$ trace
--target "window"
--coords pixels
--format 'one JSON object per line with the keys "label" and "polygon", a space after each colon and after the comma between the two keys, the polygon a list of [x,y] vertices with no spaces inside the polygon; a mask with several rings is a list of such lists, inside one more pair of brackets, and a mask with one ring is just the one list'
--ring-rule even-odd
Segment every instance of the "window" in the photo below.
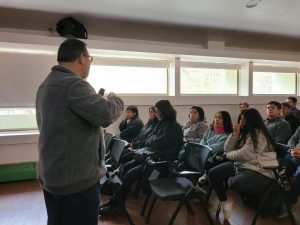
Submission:
{"label": "window", "polygon": [[33,130],[37,129],[36,118],[36,113],[34,108],[0,108],[0,131],[15,130]]}
{"label": "window", "polygon": [[97,90],[104,87],[107,93],[111,91],[120,94],[133,94],[156,95],[168,95],[168,67],[169,63],[166,61],[136,60],[138,61],[126,59],[117,61],[111,60],[100,61],[97,65],[92,65],[90,69],[90,73],[87,81]]}
{"label": "window", "polygon": [[266,66],[260,65],[262,66],[254,66],[253,79],[253,94],[277,94],[292,95],[296,94],[296,76],[297,68],[289,67],[278,67]]}
{"label": "window", "polygon": [[[232,68],[236,66],[228,66],[230,67],[224,65],[218,64],[207,67],[203,67],[206,65],[200,66],[202,67],[197,67],[198,62],[194,65],[187,65],[190,63],[185,63],[181,66],[180,83],[180,90],[181,94],[220,94],[237,95],[238,91],[238,69]],[[225,67],[223,68],[217,68],[219,67]]]}

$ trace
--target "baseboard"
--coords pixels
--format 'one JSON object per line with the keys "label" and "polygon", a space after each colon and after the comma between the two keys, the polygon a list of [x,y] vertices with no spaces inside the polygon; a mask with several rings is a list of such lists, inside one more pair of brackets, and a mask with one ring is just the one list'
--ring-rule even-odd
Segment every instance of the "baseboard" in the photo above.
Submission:
{"label": "baseboard", "polygon": [[3,182],[17,181],[26,180],[36,179],[37,175],[36,170],[36,162],[24,162],[26,163],[8,164],[4,164],[0,165],[0,183]]}

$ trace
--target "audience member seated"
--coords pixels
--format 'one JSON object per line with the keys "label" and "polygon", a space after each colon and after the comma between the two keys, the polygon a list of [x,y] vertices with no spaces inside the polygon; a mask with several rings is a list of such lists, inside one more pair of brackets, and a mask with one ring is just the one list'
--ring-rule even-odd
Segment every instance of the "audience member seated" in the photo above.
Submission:
{"label": "audience member seated", "polygon": [[[271,184],[273,177],[273,172],[262,168],[265,166],[276,166],[278,164],[274,150],[276,145],[264,124],[262,117],[256,109],[251,108],[242,112],[240,123],[234,125],[233,132],[226,141],[224,149],[226,158],[230,160],[215,167],[209,171],[209,179],[213,188],[218,196],[225,220],[228,220],[231,216],[232,202],[227,199],[226,189],[224,183],[228,181],[228,185],[237,192],[241,194],[249,192],[254,194],[263,192]],[[240,162],[239,170],[236,172],[234,165],[234,161]]]}
{"label": "audience member seated", "polygon": [[270,101],[267,105],[266,116],[267,114],[267,119],[264,120],[264,122],[271,135],[275,141],[277,143],[286,144],[289,139],[291,136],[291,130],[290,126],[287,121],[286,121],[282,118],[281,117],[281,105],[279,102],[275,101]]}
{"label": "audience member seated", "polygon": [[157,124],[158,123],[158,119],[156,115],[155,107],[154,106],[150,106],[149,109],[149,118],[147,123],[142,129],[138,136],[133,139],[130,145],[130,146],[132,149],[136,149],[144,147],[148,136],[151,135],[152,132],[154,128]]}
{"label": "audience member seated", "polygon": [[241,102],[239,105],[239,107],[240,113],[245,110],[249,108],[249,104],[246,102]]}
{"label": "audience member seated", "polygon": [[281,114],[284,119],[288,122],[291,128],[291,134],[293,135],[297,129],[300,124],[300,119],[297,118],[291,111],[291,106],[290,104],[286,102],[282,102],[281,105],[282,105]]}
{"label": "audience member seated", "polygon": [[[198,182],[203,185],[207,183],[207,174],[210,169],[224,162],[227,159],[222,156],[224,152],[224,146],[225,142],[230,134],[232,133],[232,122],[230,114],[226,111],[220,111],[215,114],[215,115],[213,123],[211,124],[209,129],[204,136],[200,143],[201,144],[209,146],[211,149],[211,153],[206,163],[205,167],[206,173],[202,176],[199,178]],[[181,160],[184,156],[185,158],[184,152],[180,152],[180,158]]]}
{"label": "audience member seated", "polygon": [[297,98],[292,96],[290,96],[286,99],[286,103],[287,101],[291,106],[291,111],[299,120],[300,118],[300,110],[296,107],[297,105]]}
{"label": "audience member seated", "polygon": [[241,112],[242,112],[247,109],[249,108],[249,104],[246,102],[241,102],[239,105],[239,113],[238,120],[237,120],[239,124],[240,118]]}
{"label": "audience member seated", "polygon": [[208,127],[205,121],[205,115],[204,111],[201,107],[197,106],[192,106],[190,109],[189,117],[189,121],[184,124],[182,130],[183,128],[183,133],[185,141],[188,142],[195,142],[199,143],[202,139],[204,135],[208,128]]}
{"label": "audience member seated", "polygon": [[230,114],[226,111],[220,111],[215,114],[214,120],[209,129],[204,136],[200,143],[201,144],[209,146],[212,150],[211,155],[208,159],[206,166],[206,171],[208,172],[212,167],[217,166],[219,162],[213,159],[214,154],[215,155],[222,155],[224,151],[224,146],[225,142],[230,134],[232,133],[232,122]]}
{"label": "audience member seated", "polygon": [[132,105],[131,105],[126,108],[126,110],[125,117],[121,123],[119,125],[120,134],[118,135],[121,139],[125,140],[130,143],[140,132],[143,126],[143,123],[139,116],[138,108],[136,106]]}
{"label": "audience member seated", "polygon": [[157,115],[156,117],[155,107],[153,106],[152,105],[149,109],[149,118],[147,123],[142,129],[138,136],[135,137],[130,144],[130,147],[124,150],[120,160],[120,164],[123,164],[133,159],[133,150],[145,147],[145,143],[147,139],[152,133],[153,129],[154,129],[158,122]]}
{"label": "audience member seated", "polygon": [[[173,160],[177,159],[179,152],[183,145],[183,134],[182,129],[180,125],[176,120],[176,111],[168,100],[159,100],[155,105],[155,109],[158,120],[159,120],[151,135],[147,139],[145,143],[145,147],[151,148],[154,153],[155,157],[158,157],[163,160]],[[102,215],[115,214],[119,214],[125,206],[125,201],[132,185],[141,175],[145,176],[149,176],[153,172],[144,170],[145,165],[145,161],[135,159],[123,165],[121,169],[121,174],[122,184],[115,195],[107,202],[100,206],[99,214]]]}
{"label": "audience member seated", "polygon": [[294,175],[296,179],[296,189],[299,196],[300,194],[300,126],[296,131],[294,135],[292,136],[288,142],[288,144],[291,148],[290,152],[287,155],[284,159],[283,162],[284,166],[286,166],[290,172],[290,173]]}

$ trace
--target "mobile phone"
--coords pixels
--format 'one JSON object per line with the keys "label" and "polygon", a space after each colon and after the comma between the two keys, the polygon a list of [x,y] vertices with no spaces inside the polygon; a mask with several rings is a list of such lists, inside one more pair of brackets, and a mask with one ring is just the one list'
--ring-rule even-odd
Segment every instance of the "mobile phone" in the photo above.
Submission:
{"label": "mobile phone", "polygon": [[104,88],[100,88],[99,92],[97,93],[100,94],[102,96],[104,96],[105,90]]}

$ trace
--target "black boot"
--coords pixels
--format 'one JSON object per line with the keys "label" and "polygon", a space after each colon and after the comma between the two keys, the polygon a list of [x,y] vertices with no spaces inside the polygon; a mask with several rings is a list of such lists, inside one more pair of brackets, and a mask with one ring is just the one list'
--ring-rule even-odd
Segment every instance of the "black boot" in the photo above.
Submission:
{"label": "black boot", "polygon": [[112,197],[112,198],[102,205],[100,206],[99,211],[99,215],[105,216],[108,215],[112,215],[123,214],[125,211],[125,206],[123,201],[117,200],[119,199],[115,196]]}

